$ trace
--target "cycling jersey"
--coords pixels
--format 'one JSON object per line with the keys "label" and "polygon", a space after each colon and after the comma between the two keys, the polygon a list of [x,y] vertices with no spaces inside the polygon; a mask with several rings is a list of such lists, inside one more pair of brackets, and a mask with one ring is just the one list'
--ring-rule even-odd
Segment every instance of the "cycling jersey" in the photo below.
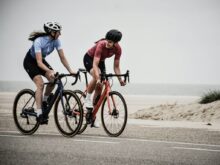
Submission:
{"label": "cycling jersey", "polygon": [[121,48],[119,44],[117,43],[114,44],[113,48],[106,48],[107,41],[105,40],[101,40],[97,42],[95,46],[94,46],[90,49],[89,49],[87,53],[89,53],[87,54],[93,58],[96,57],[100,58],[101,61],[103,61],[107,58],[112,57],[114,55],[115,55],[115,59],[120,59],[121,53]]}
{"label": "cycling jersey", "polygon": [[52,39],[48,36],[41,36],[43,37],[39,37],[35,39],[31,48],[30,49],[30,54],[35,60],[36,53],[41,53],[43,58],[44,58],[50,54],[54,49],[55,47],[58,50],[62,49],[61,44],[59,39],[53,40],[55,39]]}

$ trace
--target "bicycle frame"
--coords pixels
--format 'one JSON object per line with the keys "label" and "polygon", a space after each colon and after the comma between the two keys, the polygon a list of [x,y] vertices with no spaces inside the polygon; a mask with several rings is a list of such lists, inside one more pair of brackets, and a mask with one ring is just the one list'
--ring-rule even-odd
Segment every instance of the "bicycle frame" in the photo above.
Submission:
{"label": "bicycle frame", "polygon": [[[93,118],[94,120],[99,109],[105,98],[106,97],[107,97],[108,107],[110,115],[112,111],[110,104],[109,98],[109,94],[111,90],[110,84],[108,80],[104,80],[103,82],[104,86],[104,90],[101,95],[97,103],[94,108],[92,114],[93,114]],[[112,97],[114,107],[115,107],[115,103],[113,98]]]}
{"label": "bicycle frame", "polygon": [[[111,74],[113,73],[106,74],[106,72],[104,72],[100,74],[100,78],[102,83],[102,89],[101,91],[96,98],[93,95],[93,100],[95,104],[92,108],[87,108],[84,104],[83,109],[84,107],[83,115],[85,119],[86,123],[84,123],[82,127],[78,133],[81,134],[86,129],[88,124],[91,124],[91,127],[94,127],[94,123],[96,118],[97,113],[100,107],[100,110],[101,118],[104,130],[110,136],[116,137],[120,135],[123,131],[125,128],[127,121],[127,106],[125,100],[122,95],[119,92],[112,90],[112,85],[111,81],[113,77],[118,77],[116,78],[122,77],[125,83],[128,81],[129,83],[129,71],[127,70],[128,71],[124,74]],[[72,92],[76,93],[79,97],[82,104],[82,106],[85,102],[85,101],[88,91],[87,71],[84,69],[79,69],[79,72],[81,72],[84,74],[86,82],[86,86],[84,92],[80,90],[75,90]],[[112,129],[114,129],[114,132],[112,132]],[[110,126],[111,128],[108,127]]]}
{"label": "bicycle frame", "polygon": [[[44,112],[47,116],[50,112],[50,110],[51,110],[54,103],[58,97],[61,97],[61,102],[63,107],[64,106],[64,102],[62,98],[62,94],[63,88],[64,88],[61,80],[58,80],[58,82],[54,83],[58,85],[57,89],[56,89],[55,93],[52,98],[48,104],[48,106],[45,110],[44,108]],[[34,112],[24,112],[27,114],[32,116],[36,116],[37,118],[37,114]],[[25,108],[28,103],[32,98],[32,96],[28,101],[24,107],[24,111],[25,109]],[[51,84],[53,83],[48,82],[46,83],[44,83],[44,85]],[[36,101],[37,100],[35,100],[32,105],[33,106]]]}
{"label": "bicycle frame", "polygon": [[[50,82],[44,83],[44,85],[53,84],[55,85],[56,84],[58,85],[56,89],[55,93],[51,99],[48,104],[48,106],[45,110],[44,108],[43,112],[46,116],[47,115],[49,114],[54,104],[58,97],[61,97],[61,103],[64,108],[64,101],[62,96],[63,96],[64,85],[63,84],[61,80],[61,78],[67,76],[71,76],[71,74],[63,74],[59,75],[62,77],[56,79],[55,82],[56,83],[52,83]],[[25,112],[28,114],[32,116],[36,116],[37,118],[37,114],[35,113],[29,112]],[[75,84],[77,82],[78,78],[78,74],[77,73],[77,78],[76,78],[74,83],[72,84]],[[34,100],[33,105],[35,102]],[[28,99],[31,100],[31,99],[32,98]]]}
{"label": "bicycle frame", "polygon": [[[104,85],[104,89],[98,101],[93,109],[92,114],[93,119],[95,119],[97,113],[99,109],[105,98],[106,96],[107,98],[107,100],[109,112],[110,114],[112,113],[112,109],[111,108],[109,94],[111,92],[111,88],[108,77],[121,76],[123,76],[125,80],[126,83],[127,78],[129,83],[129,71],[127,71],[126,74],[117,75],[111,74],[105,74],[104,73],[104,78],[102,77],[102,82]],[[83,92],[86,96],[87,92],[88,84],[87,71],[84,69],[79,69],[79,72],[85,73],[84,74],[86,82],[86,90]],[[112,100],[114,108],[116,108],[116,106],[114,98],[112,96]],[[78,97],[81,99],[83,96]],[[101,73],[100,76],[102,76],[103,76]]]}
{"label": "bicycle frame", "polygon": [[[59,96],[61,99],[61,103],[63,107],[65,107],[64,105],[63,94],[64,86],[61,80],[63,76],[64,77],[67,76],[71,76],[71,74],[61,74],[59,79],[58,77],[56,81],[54,82],[56,83],[43,83],[46,84],[57,84],[58,86],[56,90],[54,95],[48,104],[48,108],[46,109],[44,113],[47,115],[49,114],[50,110],[51,110],[54,103]],[[76,74],[75,83],[74,81],[73,85],[76,84],[77,80],[78,82],[78,77],[79,73]]]}
{"label": "bicycle frame", "polygon": [[[62,95],[62,90],[63,92],[64,88],[62,81],[58,79],[56,83],[54,83],[58,85],[58,86],[55,92],[55,93],[52,98],[48,104],[48,106],[44,111],[44,112],[47,116],[49,114],[51,109],[52,109],[54,103],[58,97],[61,97],[61,103],[64,108],[64,103]],[[51,84],[53,83],[48,82],[50,83],[44,83],[44,85]]]}
{"label": "bicycle frame", "polygon": [[[92,113],[92,118],[95,119],[97,113],[101,105],[106,97],[107,97],[108,106],[109,112],[111,115],[112,111],[109,99],[109,94],[111,91],[110,83],[109,83],[108,79],[101,82],[104,84],[104,90],[102,92],[100,97],[98,101],[94,107]],[[82,69],[81,72],[83,72],[85,74],[86,86],[86,90],[84,92],[85,96],[87,93],[88,83],[87,74],[86,76],[86,71],[82,71]],[[112,98],[114,109],[116,106],[113,96]],[[80,96],[80,100],[82,97],[84,96]]]}

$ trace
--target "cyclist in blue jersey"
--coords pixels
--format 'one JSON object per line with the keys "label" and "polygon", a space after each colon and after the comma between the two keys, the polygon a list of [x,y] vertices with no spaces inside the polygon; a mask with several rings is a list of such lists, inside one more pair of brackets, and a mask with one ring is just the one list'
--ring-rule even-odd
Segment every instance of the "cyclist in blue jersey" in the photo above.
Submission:
{"label": "cyclist in blue jersey", "polygon": [[44,95],[43,97],[44,83],[42,76],[46,77],[49,81],[53,81],[55,72],[54,72],[53,68],[49,65],[45,59],[46,56],[50,55],[53,51],[55,49],[57,50],[60,60],[67,70],[71,73],[75,74],[76,72],[73,71],[69,65],[69,64],[64,54],[64,52],[62,48],[60,40],[58,39],[61,34],[61,29],[62,29],[61,25],[56,22],[48,22],[44,24],[44,31],[46,32],[32,32],[29,37],[29,40],[33,41],[33,45],[32,46],[27,53],[23,63],[25,69],[28,74],[37,87],[35,94],[35,95],[37,110],[36,110],[38,118],[37,119],[41,121],[39,122],[44,122],[41,120],[47,120],[48,117],[43,117],[42,112],[43,107],[41,107],[42,103],[42,100],[47,102],[48,97],[54,88],[55,87],[51,85],[47,85],[45,91]]}

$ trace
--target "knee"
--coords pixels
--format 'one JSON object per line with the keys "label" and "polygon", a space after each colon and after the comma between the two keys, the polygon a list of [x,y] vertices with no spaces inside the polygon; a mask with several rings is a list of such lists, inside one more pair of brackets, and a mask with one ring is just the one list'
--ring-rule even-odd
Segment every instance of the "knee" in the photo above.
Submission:
{"label": "knee", "polygon": [[36,84],[37,88],[37,90],[43,91],[44,87],[44,83],[42,82]]}
{"label": "knee", "polygon": [[47,87],[52,88],[56,87],[55,86],[54,84],[48,84]]}
{"label": "knee", "polygon": [[103,86],[102,84],[98,83],[96,86],[96,90],[99,91],[101,91]]}

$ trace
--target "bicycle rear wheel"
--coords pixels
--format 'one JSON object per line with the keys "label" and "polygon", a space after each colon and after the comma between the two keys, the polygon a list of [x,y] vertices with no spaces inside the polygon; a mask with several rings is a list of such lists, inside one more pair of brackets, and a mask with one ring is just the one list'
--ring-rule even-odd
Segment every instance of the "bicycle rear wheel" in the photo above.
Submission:
{"label": "bicycle rear wheel", "polygon": [[[36,107],[35,96],[35,92],[30,89],[24,89],[20,91],[15,98],[13,106],[13,116],[15,124],[18,129],[22,134],[26,135],[30,135],[34,133],[38,128],[39,126],[39,122],[36,121],[36,116],[34,116]],[[30,115],[31,114],[33,115]]]}
{"label": "bicycle rear wheel", "polygon": [[[73,91],[76,95],[77,93],[78,98],[79,97],[82,104],[82,108],[85,100],[86,95],[85,94],[85,93],[80,90],[75,90]],[[78,134],[80,134],[84,132],[87,127],[87,121],[86,123],[85,113],[84,113],[83,118],[83,122],[81,128],[78,132]],[[84,112],[84,110],[82,111]]]}
{"label": "bicycle rear wheel", "polygon": [[59,131],[63,136],[68,137],[72,137],[76,135],[80,129],[82,125],[83,119],[83,112],[81,103],[77,95],[71,91],[70,90],[66,91],[66,89],[63,93],[62,97],[63,98],[59,97],[55,104],[54,111],[54,113],[55,123]]}
{"label": "bicycle rear wheel", "polygon": [[107,96],[105,99],[102,105],[101,114],[101,119],[103,127],[105,131],[109,136],[116,137],[120,135],[124,130],[127,122],[127,106],[125,100],[122,95],[119,92],[113,91],[109,93],[109,106]]}

